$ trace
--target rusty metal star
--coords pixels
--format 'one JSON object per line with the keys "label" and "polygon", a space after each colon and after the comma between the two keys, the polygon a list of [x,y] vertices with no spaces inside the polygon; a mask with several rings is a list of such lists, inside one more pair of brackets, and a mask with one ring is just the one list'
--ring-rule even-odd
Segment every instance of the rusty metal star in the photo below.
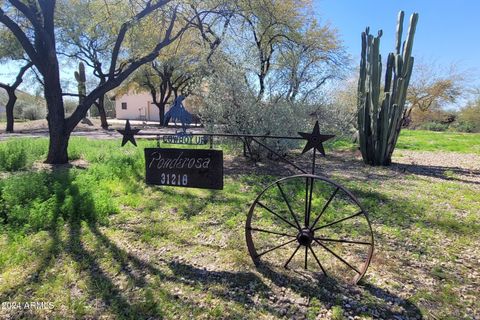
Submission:
{"label": "rusty metal star", "polygon": [[137,146],[134,136],[136,134],[141,130],[139,129],[131,129],[130,123],[128,119],[126,122],[125,129],[121,130],[117,130],[119,133],[123,135],[122,143],[122,147],[127,143],[130,141],[133,145]]}
{"label": "rusty metal star", "polygon": [[320,134],[319,125],[318,121],[317,120],[313,129],[312,133],[310,133],[298,132],[298,134],[308,141],[304,148],[302,152],[302,154],[308,151],[313,148],[317,150],[324,156],[325,156],[325,151],[322,143],[336,136],[334,135],[324,135]]}

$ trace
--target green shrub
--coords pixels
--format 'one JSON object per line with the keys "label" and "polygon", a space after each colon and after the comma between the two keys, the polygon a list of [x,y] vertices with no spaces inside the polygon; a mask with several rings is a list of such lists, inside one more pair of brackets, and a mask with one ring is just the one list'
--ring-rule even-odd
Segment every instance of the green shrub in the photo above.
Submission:
{"label": "green shrub", "polygon": [[50,195],[48,188],[47,175],[44,173],[24,173],[10,177],[2,181],[0,193],[4,219],[8,224],[16,227],[20,226],[24,226],[28,229],[31,225],[38,227],[39,219],[39,215],[50,216],[50,212],[40,212],[41,208],[43,202],[49,199]]}
{"label": "green shrub", "polygon": [[[456,122],[453,126],[451,126],[452,131],[462,132],[471,133],[478,132],[475,124],[471,122],[465,121],[458,121],[460,122]],[[480,129],[480,125],[479,127],[478,129]]]}
{"label": "green shrub", "polygon": [[118,207],[113,199],[111,190],[97,188],[102,182],[84,170],[63,171],[51,173],[45,172],[26,172],[15,175],[1,181],[0,186],[0,218],[0,223],[7,224],[11,227],[18,228],[28,231],[47,230],[55,223],[64,220],[79,219],[91,222],[106,222],[108,215],[118,213]]}
{"label": "green shrub", "polygon": [[33,164],[33,162],[41,159],[45,156],[48,142],[46,139],[12,139],[0,144],[0,171],[7,171],[11,172],[21,170],[27,168]]}
{"label": "green shrub", "polygon": [[0,149],[0,169],[6,171],[16,171],[24,168],[27,164],[26,153],[24,149],[21,145],[17,144],[12,141],[8,141],[3,148]]}
{"label": "green shrub", "polygon": [[341,320],[345,319],[343,310],[341,306],[337,305],[335,306],[333,306],[331,310],[332,312],[332,319],[337,320]]}
{"label": "green shrub", "polygon": [[[26,232],[41,230],[47,230],[56,224],[73,219],[79,219],[91,222],[107,223],[109,215],[119,213],[119,195],[137,195],[143,190],[139,186],[142,180],[144,166],[142,149],[126,148],[120,149],[117,141],[97,141],[81,138],[73,138],[68,149],[78,158],[86,159],[88,163],[88,169],[55,169],[51,172],[44,171],[38,172],[27,171],[34,161],[44,160],[48,139],[31,139],[18,139],[0,143],[0,165],[2,170],[13,172],[0,180],[0,228],[21,229]],[[21,172],[14,171],[25,170]]]}
{"label": "green shrub", "polygon": [[428,123],[424,123],[419,126],[418,129],[422,130],[435,131],[445,131],[449,128],[448,124],[444,124],[435,122],[426,122]]}

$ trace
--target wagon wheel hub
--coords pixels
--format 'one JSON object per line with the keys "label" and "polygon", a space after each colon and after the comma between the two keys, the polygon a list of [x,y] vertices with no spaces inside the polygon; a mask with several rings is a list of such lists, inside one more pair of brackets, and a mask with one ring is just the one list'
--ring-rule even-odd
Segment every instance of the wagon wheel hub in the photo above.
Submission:
{"label": "wagon wheel hub", "polygon": [[314,239],[314,231],[313,231],[308,228],[303,228],[297,235],[297,240],[299,244],[305,246],[309,246],[312,242]]}

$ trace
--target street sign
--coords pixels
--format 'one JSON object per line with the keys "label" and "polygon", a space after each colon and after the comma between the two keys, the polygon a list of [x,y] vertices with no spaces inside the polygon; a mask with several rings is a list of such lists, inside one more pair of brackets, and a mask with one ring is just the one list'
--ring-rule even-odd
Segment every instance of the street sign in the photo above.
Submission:
{"label": "street sign", "polygon": [[223,152],[219,150],[203,149],[188,149],[166,148],[145,148],[146,174],[146,183],[156,185],[171,186],[193,188],[218,189],[223,189]]}

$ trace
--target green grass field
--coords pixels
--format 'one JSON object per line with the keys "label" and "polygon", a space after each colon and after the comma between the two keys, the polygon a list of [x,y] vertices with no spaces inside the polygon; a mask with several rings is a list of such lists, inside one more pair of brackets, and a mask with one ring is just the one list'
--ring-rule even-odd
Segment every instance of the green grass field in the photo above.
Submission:
{"label": "green grass field", "polygon": [[442,151],[466,153],[480,154],[480,134],[476,133],[439,132],[419,130],[402,130],[400,138],[397,145],[397,149],[402,149],[424,151]]}
{"label": "green grass field", "polygon": [[[225,187],[222,191],[152,187],[144,184],[143,147],[153,146],[155,142],[139,141],[139,147],[119,148],[119,141],[92,141],[81,138],[71,138],[70,155],[79,165],[48,170],[38,164],[45,156],[46,139],[20,139],[0,143],[0,304],[0,317],[72,319],[86,318],[123,319],[225,319],[322,318],[341,319],[354,314],[361,319],[382,318],[472,319],[479,316],[480,306],[478,292],[479,271],[480,202],[478,185],[452,180],[437,180],[424,176],[397,173],[387,168],[369,168],[356,161],[339,170],[333,167],[329,175],[354,193],[370,214],[376,241],[376,252],[366,276],[359,286],[324,280],[315,282],[285,271],[279,272],[255,268],[246,250],[244,224],[249,207],[262,188],[279,177],[253,172],[247,165],[241,174],[233,173],[225,175]],[[400,149],[439,151],[478,152],[480,135],[403,131],[399,144]],[[50,302],[52,307],[14,309],[24,302]],[[268,217],[261,220],[264,226],[273,228],[282,221]],[[312,202],[320,208],[326,200],[319,189],[320,196]],[[363,230],[354,224],[348,230],[352,236]],[[230,147],[227,156],[236,156]]]}

